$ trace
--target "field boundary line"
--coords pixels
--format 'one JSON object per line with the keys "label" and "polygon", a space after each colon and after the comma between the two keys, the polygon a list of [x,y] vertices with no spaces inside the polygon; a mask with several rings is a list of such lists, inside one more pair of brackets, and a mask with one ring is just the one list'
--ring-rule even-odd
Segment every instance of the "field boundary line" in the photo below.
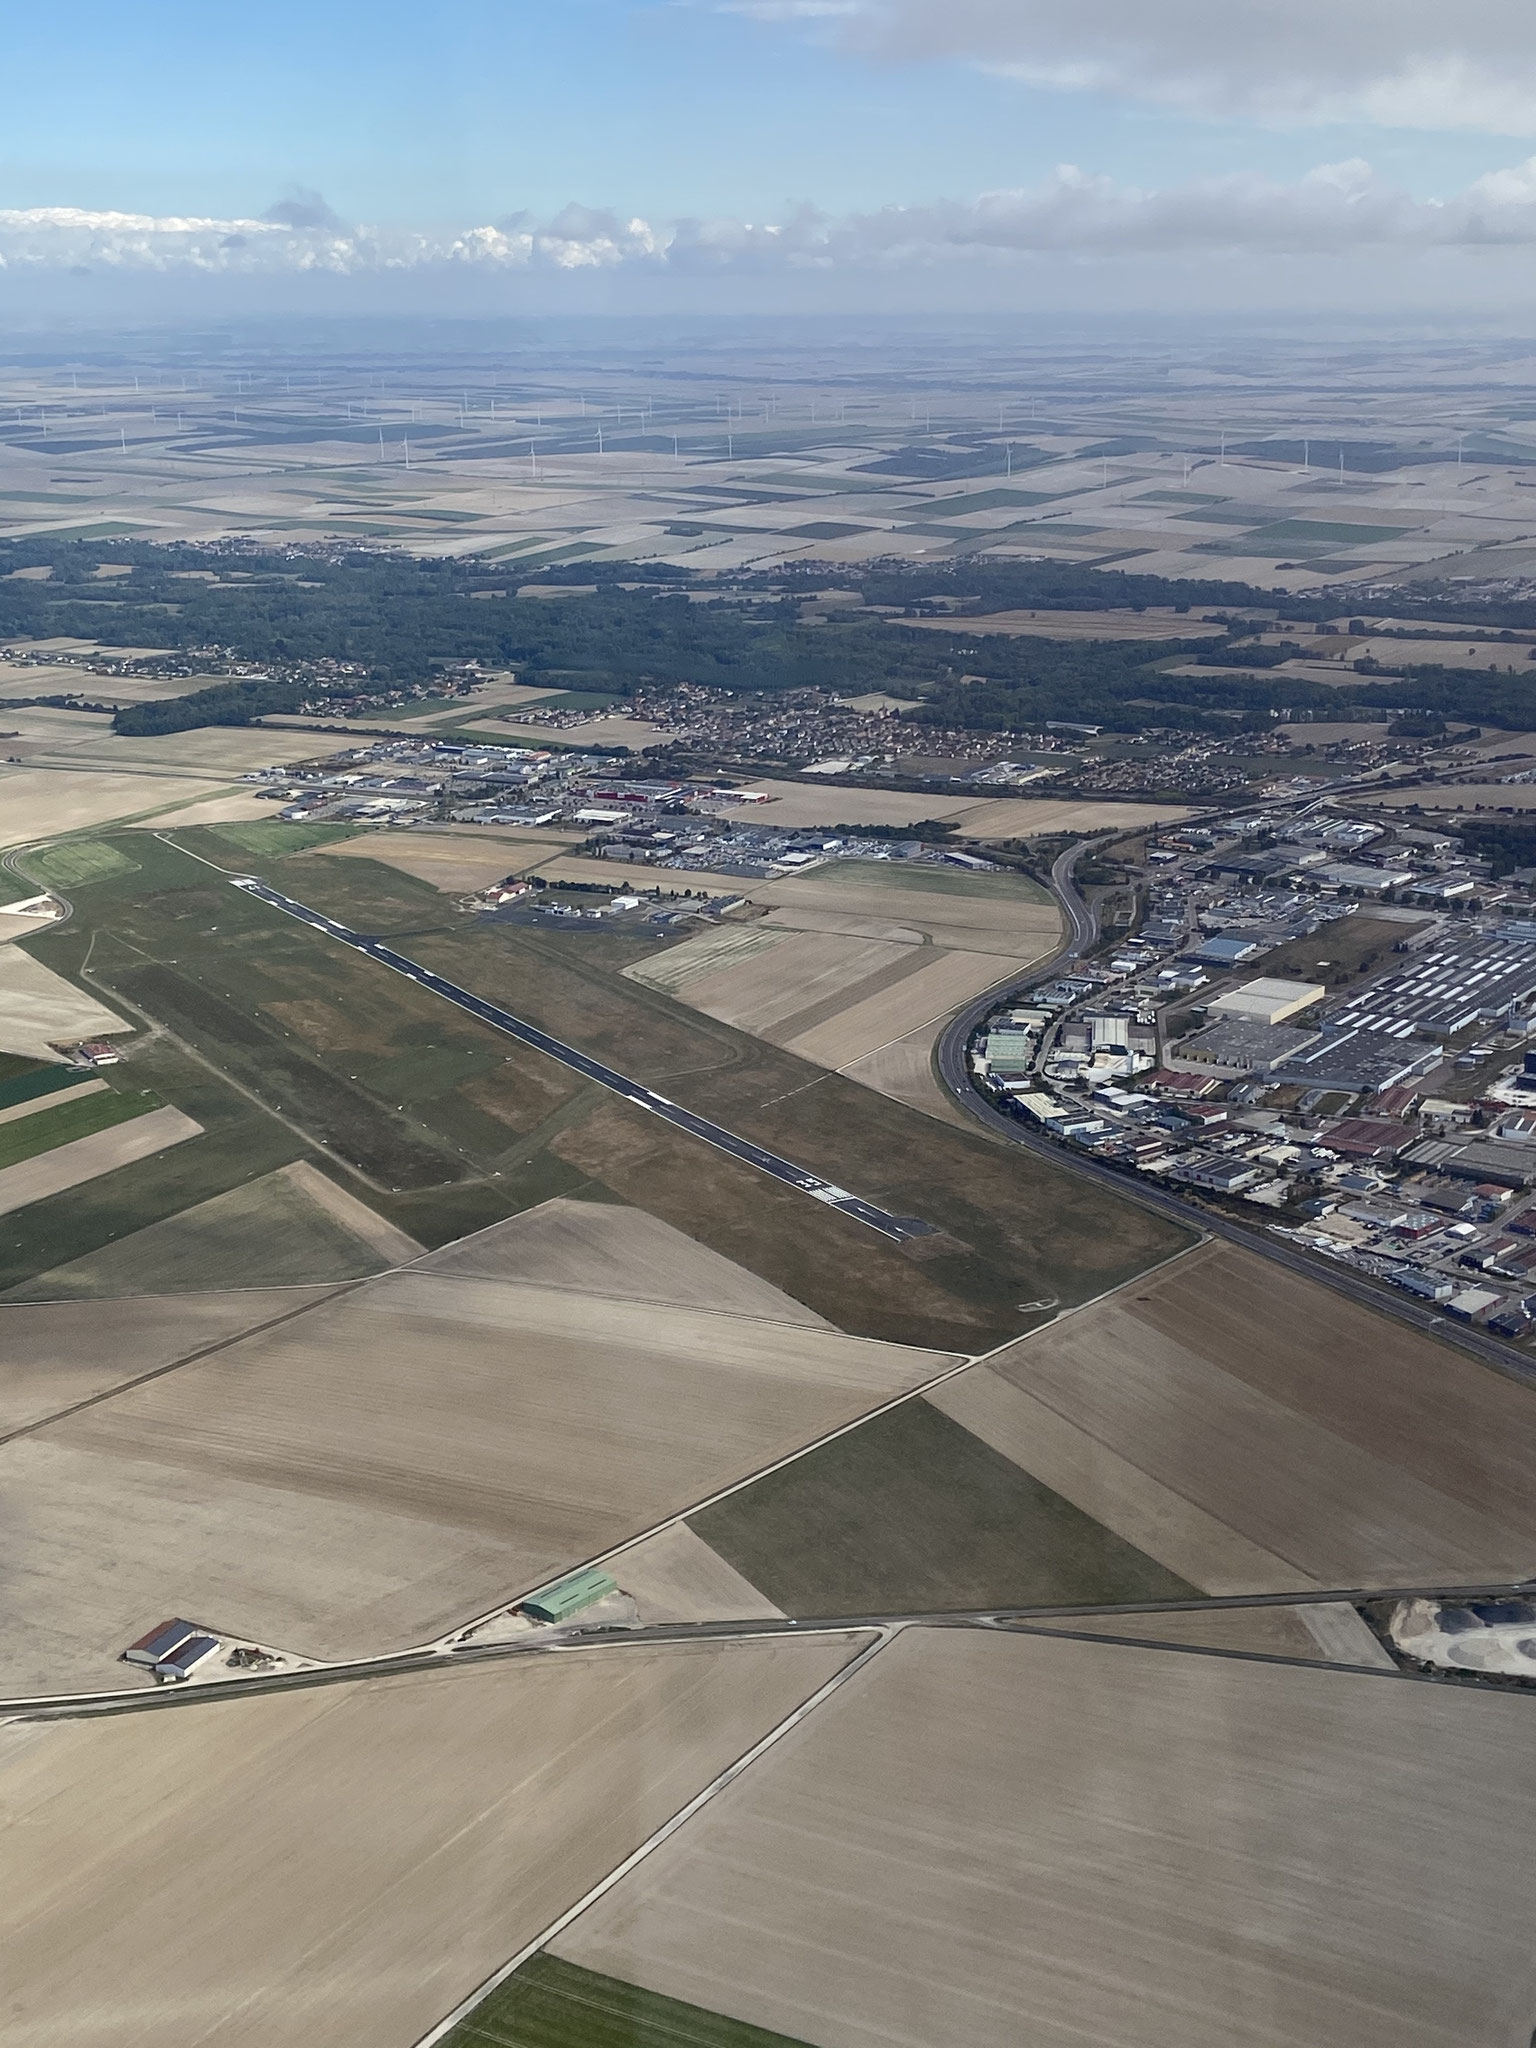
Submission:
{"label": "field boundary line", "polygon": [[[983,1353],[966,1356],[929,1379],[890,1398],[776,1460],[591,1557],[566,1567],[557,1578],[585,1568],[603,1566],[640,1544],[671,1529],[861,1427],[988,1362],[1017,1343],[1052,1327],[1064,1317],[1094,1307],[1164,1266],[1201,1248],[1199,1244],[1179,1248],[1165,1259],[1093,1297],[1055,1315],[1036,1329],[1004,1340]],[[516,1591],[486,1611],[435,1640],[438,1645],[454,1644],[508,1607],[555,1581],[546,1578]],[[857,1342],[878,1343],[885,1340],[858,1338]]]}
{"label": "field boundary line", "polygon": [[899,1623],[887,1629],[878,1629],[870,1642],[752,1746],[699,1791],[609,1873],[480,1984],[465,1999],[415,2043],[413,2048],[435,2048],[497,1988],[667,1841],[712,1800],[811,1715],[825,1700],[862,1671],[906,1626]]}
{"label": "field boundary line", "polygon": [[[336,1283],[319,1300],[303,1303],[261,1323],[212,1342],[175,1359],[80,1400],[31,1423],[0,1433],[0,1447],[31,1435],[182,1368],[198,1363],[250,1337],[268,1332],[298,1318],[365,1283],[360,1279]],[[0,1308],[50,1306],[55,1304],[5,1303]],[[146,1297],[119,1297],[123,1299],[141,1299]]]}

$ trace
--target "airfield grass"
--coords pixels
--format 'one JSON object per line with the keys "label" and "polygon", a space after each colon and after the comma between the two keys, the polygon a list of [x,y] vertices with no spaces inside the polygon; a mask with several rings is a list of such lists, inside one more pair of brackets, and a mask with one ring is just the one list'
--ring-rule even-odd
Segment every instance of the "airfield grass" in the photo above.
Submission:
{"label": "airfield grass", "polygon": [[1097,1522],[921,1398],[907,1401],[689,1519],[694,1532],[784,1612],[799,1617],[1032,1605],[1088,1605],[1199,1597],[1197,1589]]}
{"label": "airfield grass", "polygon": [[354,836],[360,828],[352,825],[306,824],[273,819],[228,823],[207,828],[212,841],[225,843],[240,853],[276,857],[339,842]]}
{"label": "airfield grass", "polygon": [[26,854],[24,864],[27,872],[47,887],[69,888],[133,871],[136,865],[120,847],[94,838],[64,841]]}
{"label": "airfield grass", "polygon": [[278,1171],[232,1189],[55,1268],[10,1291],[5,1299],[23,1301],[83,1300],[204,1291],[214,1286],[248,1288],[322,1283],[366,1276],[383,1270],[385,1261],[351,1234]]}
{"label": "airfield grass", "polygon": [[87,1097],[0,1126],[0,1170],[21,1163],[76,1140],[130,1120],[160,1105],[152,1094],[111,1091]]}
{"label": "airfield grass", "polygon": [[533,1957],[446,2037],[444,2048],[608,2048],[800,2048],[788,2038],[658,1994],[541,1953]]}

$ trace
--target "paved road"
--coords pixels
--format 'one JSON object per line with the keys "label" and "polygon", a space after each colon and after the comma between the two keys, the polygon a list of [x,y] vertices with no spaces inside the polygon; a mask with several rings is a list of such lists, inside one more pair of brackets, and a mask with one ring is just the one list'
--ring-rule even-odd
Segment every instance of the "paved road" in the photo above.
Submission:
{"label": "paved road", "polygon": [[[962,1010],[947,1026],[935,1049],[939,1076],[960,1105],[993,1134],[1051,1160],[1057,1166],[1113,1188],[1117,1194],[1179,1222],[1238,1245],[1409,1326],[1434,1335],[1508,1374],[1536,1386],[1536,1362],[1514,1347],[1482,1331],[1457,1322],[1365,1276],[1276,1239],[1266,1231],[1184,1199],[1132,1172],[1106,1165],[1037,1132],[992,1105],[973,1087],[967,1057],[970,1038],[983,1020],[1002,1000],[995,990]],[[1077,888],[1072,868],[1088,847],[1083,844],[1065,851],[1052,868],[1051,881],[1068,923],[1062,946],[1049,962],[1035,968],[1019,986],[1021,992],[1047,981],[1094,945],[1097,935],[1097,919]]]}
{"label": "paved road", "polygon": [[356,932],[251,877],[235,877],[233,885],[413,981],[489,1025],[551,1057],[692,1136],[898,1242],[931,1235],[935,1227],[920,1219],[895,1215],[687,1109],[391,949],[381,941]]}

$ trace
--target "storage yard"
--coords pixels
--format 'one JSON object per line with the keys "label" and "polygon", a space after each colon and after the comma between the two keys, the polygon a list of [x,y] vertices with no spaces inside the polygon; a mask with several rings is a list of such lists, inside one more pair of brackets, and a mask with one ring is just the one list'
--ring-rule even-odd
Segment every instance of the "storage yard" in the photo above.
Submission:
{"label": "storage yard", "polygon": [[1193,2048],[1508,2048],[1527,2031],[1536,1985],[1524,1904],[1536,1792],[1525,1699],[1472,1696],[1370,1675],[1107,1644],[935,1631],[904,1633],[739,1781],[554,1940],[558,1958],[825,2048],[928,2047],[1017,2048],[1024,2014],[1030,2048],[1077,2048],[1084,2040]]}
{"label": "storage yard", "polygon": [[0,1810],[6,1818],[10,1879],[0,1904],[10,2030],[19,2042],[69,2041],[71,2048],[149,2048],[193,2012],[207,2037],[240,2048],[283,2040],[330,2048],[406,2048],[834,1673],[857,1645],[854,1638],[682,1647],[434,1672],[116,1718],[0,1729]]}

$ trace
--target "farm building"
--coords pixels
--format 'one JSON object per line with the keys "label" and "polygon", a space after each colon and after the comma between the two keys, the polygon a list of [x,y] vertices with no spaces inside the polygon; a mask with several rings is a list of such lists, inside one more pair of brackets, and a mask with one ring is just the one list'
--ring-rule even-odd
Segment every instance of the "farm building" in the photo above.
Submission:
{"label": "farm building", "polygon": [[618,1591],[617,1583],[605,1572],[593,1566],[577,1572],[529,1597],[521,1603],[523,1612],[535,1621],[557,1623],[569,1620],[581,1611]]}
{"label": "farm building", "polygon": [[151,1669],[191,1639],[204,1633],[197,1625],[181,1619],[172,1619],[162,1623],[129,1646],[123,1653],[124,1661]]}

